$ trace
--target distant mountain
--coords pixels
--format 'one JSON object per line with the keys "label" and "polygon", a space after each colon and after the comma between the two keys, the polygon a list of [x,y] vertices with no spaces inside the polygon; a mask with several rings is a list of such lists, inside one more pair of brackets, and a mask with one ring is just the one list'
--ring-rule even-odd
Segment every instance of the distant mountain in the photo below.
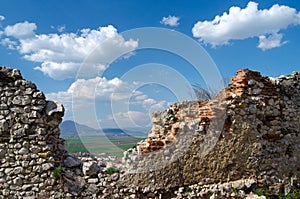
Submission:
{"label": "distant mountain", "polygon": [[78,135],[83,136],[99,134],[99,131],[95,129],[85,125],[79,124],[73,121],[69,120],[65,121],[64,121],[60,124],[61,136],[62,138],[66,138],[77,137]]}
{"label": "distant mountain", "polygon": [[62,122],[59,127],[60,127],[61,133],[61,137],[65,139],[74,138],[79,136],[101,136],[102,133],[105,133],[106,136],[129,136],[142,137],[146,137],[148,132],[147,129],[137,128],[130,128],[122,130],[123,129],[115,128],[106,128],[99,130],[90,127],[85,125],[79,124],[73,121],[69,120]]}
{"label": "distant mountain", "polygon": [[126,134],[122,129],[114,128],[106,128],[101,130],[103,131],[103,132],[108,135],[117,135],[121,136],[122,135],[126,135]]}

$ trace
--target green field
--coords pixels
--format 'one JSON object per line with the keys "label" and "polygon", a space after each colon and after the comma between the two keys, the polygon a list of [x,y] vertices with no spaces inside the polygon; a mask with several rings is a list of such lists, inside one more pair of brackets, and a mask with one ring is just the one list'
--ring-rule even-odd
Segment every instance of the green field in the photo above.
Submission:
{"label": "green field", "polygon": [[136,146],[136,143],[143,139],[127,136],[111,136],[107,137],[103,136],[99,137],[100,136],[89,136],[91,137],[78,138],[80,137],[65,138],[65,145],[69,153],[84,152],[90,152],[95,154],[102,153],[106,153],[111,155],[115,155],[119,157],[121,157],[123,153],[123,151]]}

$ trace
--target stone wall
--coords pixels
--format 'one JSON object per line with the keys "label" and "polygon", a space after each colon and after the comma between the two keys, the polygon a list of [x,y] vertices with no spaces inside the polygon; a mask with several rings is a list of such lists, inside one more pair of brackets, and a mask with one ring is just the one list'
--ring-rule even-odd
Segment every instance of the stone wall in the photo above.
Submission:
{"label": "stone wall", "polygon": [[138,150],[139,158],[128,156],[127,160],[130,170],[137,171],[125,177],[125,183],[148,190],[172,189],[198,183],[203,184],[221,183],[243,179],[254,179],[257,184],[267,189],[273,194],[278,194],[283,187],[290,186],[291,179],[298,179],[300,175],[300,84],[300,76],[298,72],[275,79],[261,76],[259,72],[244,69],[238,71],[236,76],[232,78],[232,81],[216,99],[202,102],[181,102],[171,105],[169,109],[160,113],[153,113],[153,126],[147,139],[138,144]]}
{"label": "stone wall", "polygon": [[[64,112],[63,106],[56,102],[47,101],[42,92],[38,90],[34,84],[23,79],[18,70],[0,67],[0,198],[140,198],[259,198],[253,191],[258,188],[263,188],[271,194],[288,193],[291,187],[299,187],[300,169],[300,73],[296,72],[290,75],[277,78],[263,77],[257,72],[246,69],[239,70],[228,86],[214,99],[207,101],[184,101],[173,104],[167,110],[153,114],[153,125],[147,139],[137,144],[137,149],[131,149],[125,152],[121,162],[109,162],[106,158],[93,156],[89,154],[79,155],[70,155],[65,151],[58,127]],[[63,170],[58,180],[54,178],[53,172],[61,166]],[[109,170],[112,166],[120,169],[115,173],[111,174]]]}
{"label": "stone wall", "polygon": [[24,80],[18,70],[0,67],[0,96],[1,100],[0,107],[0,198],[47,198],[57,192],[56,181],[52,174],[53,169],[61,163],[64,157],[65,151],[62,140],[59,138],[60,132],[58,126],[62,119],[64,113],[64,109],[62,105],[58,103],[46,100],[44,94],[36,88],[32,82]]}

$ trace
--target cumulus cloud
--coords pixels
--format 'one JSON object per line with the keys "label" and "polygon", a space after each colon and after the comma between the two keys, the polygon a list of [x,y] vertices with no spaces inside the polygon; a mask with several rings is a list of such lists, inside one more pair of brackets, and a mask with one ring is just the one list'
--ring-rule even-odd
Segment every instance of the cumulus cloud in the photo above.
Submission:
{"label": "cumulus cloud", "polygon": [[[72,98],[86,100],[92,100],[96,98],[100,98],[103,100],[111,100],[113,97],[113,93],[117,91],[120,92],[121,89],[125,94],[125,91],[129,92],[128,89],[129,85],[118,78],[117,77],[110,80],[109,80],[104,77],[94,77],[96,78],[86,79],[78,79],[73,83],[71,85],[66,91],[62,91],[55,93],[51,93],[47,94],[47,98],[54,100],[60,100],[63,102],[70,102]],[[120,99],[118,98],[114,98],[115,99]]]}
{"label": "cumulus cloud", "polygon": [[258,48],[265,50],[281,46],[285,43],[282,39],[282,34],[277,33],[281,30],[285,29],[292,25],[300,25],[300,12],[293,8],[287,6],[275,4],[270,9],[258,9],[258,4],[254,2],[249,2],[245,8],[242,8],[234,6],[230,8],[228,13],[224,12],[221,16],[217,15],[212,21],[198,21],[194,26],[192,30],[193,36],[197,38],[201,41],[207,44],[210,44],[214,47],[220,45],[228,44],[232,40],[241,40],[254,37],[259,37],[259,43]]}
{"label": "cumulus cloud", "polygon": [[151,119],[148,114],[138,111],[130,111],[126,112],[119,112],[109,116],[104,120],[102,120],[102,123],[113,123],[117,122],[117,125],[120,127],[127,127],[148,126],[151,121]]}
{"label": "cumulus cloud", "polygon": [[127,132],[126,129],[129,130],[128,128],[134,128],[135,130],[139,130],[140,132],[144,132],[145,134],[139,134],[141,135],[134,134],[131,136],[138,136],[145,137],[147,131],[149,131],[149,130],[151,123],[151,119],[149,115],[143,112],[137,111],[129,111],[125,112],[117,112],[113,114],[106,116],[108,117],[102,118],[97,120],[102,128],[113,128],[117,127],[126,131],[124,132],[130,135],[133,132],[129,131]]}
{"label": "cumulus cloud", "polygon": [[51,93],[47,94],[47,98],[51,100],[58,101],[68,103],[72,101],[72,98],[76,100],[80,100],[84,101],[89,100],[99,99],[103,101],[130,99],[130,97],[133,97],[131,104],[138,105],[142,105],[146,109],[156,104],[163,105],[166,101],[157,101],[151,98],[143,92],[139,91],[134,91],[134,87],[136,86],[137,82],[129,83],[122,80],[116,77],[112,79],[108,79],[104,77],[96,77],[89,79],[78,79],[73,83],[70,86],[66,91],[60,91],[55,93]]}
{"label": "cumulus cloud", "polygon": [[162,110],[168,106],[169,104],[170,103],[165,100],[162,100],[158,101],[150,97],[142,92],[140,92],[135,94],[134,93],[132,101],[130,101],[130,104],[134,105],[138,105],[142,107],[146,110],[151,110],[151,112],[158,111],[158,110]]}
{"label": "cumulus cloud", "polygon": [[5,17],[1,15],[0,16],[0,21],[6,20],[5,19]]}
{"label": "cumulus cloud", "polygon": [[163,17],[161,21],[159,22],[162,24],[172,26],[178,26],[179,24],[179,20],[180,18],[178,17],[169,15],[168,17]]}
{"label": "cumulus cloud", "polygon": [[[1,40],[0,44],[7,47],[8,48],[12,50],[16,50],[15,49],[16,42],[9,39],[9,38],[5,38]],[[1,36],[1,32],[0,34]]]}
{"label": "cumulus cloud", "polygon": [[287,41],[281,42],[283,36],[282,34],[274,33],[268,36],[264,36],[266,35],[259,36],[259,43],[258,48],[262,49],[263,51],[274,48],[279,47],[288,42],[285,42]]}
{"label": "cumulus cloud", "polygon": [[[113,124],[113,120],[117,120],[123,122],[125,126],[130,122],[148,124],[150,121],[150,113],[156,111],[164,109],[169,104],[165,101],[158,101],[149,97],[148,95],[140,91],[134,90],[137,82],[126,82],[118,78],[108,79],[104,77],[96,77],[89,79],[79,79],[70,85],[68,89],[59,92],[46,94],[47,99],[63,103],[66,109],[66,114],[65,118],[72,119],[73,114],[75,113],[76,117],[82,117],[81,119],[77,118],[81,123],[85,123],[93,112],[95,107],[95,103],[101,102],[101,106],[106,106],[110,107],[114,104],[114,111],[117,112],[113,114],[114,118],[103,118],[102,115],[106,116],[110,111],[101,109],[98,115],[103,119],[100,121],[106,125]],[[130,112],[123,112],[126,110],[125,106],[128,106]],[[140,111],[136,111],[137,108]]]}
{"label": "cumulus cloud", "polygon": [[18,23],[12,26],[7,26],[4,31],[5,35],[15,39],[16,44],[15,47],[24,57],[27,60],[40,63],[35,69],[40,71],[54,79],[62,79],[75,77],[83,61],[93,52],[94,56],[86,66],[84,71],[79,74],[83,77],[91,77],[106,69],[111,61],[118,58],[118,56],[128,52],[130,52],[137,48],[138,42],[132,39],[126,40],[118,33],[116,28],[110,25],[96,29],[83,29],[76,33],[48,34],[36,34],[35,31],[37,27],[34,23],[24,22],[22,23]]}
{"label": "cumulus cloud", "polygon": [[84,115],[89,116],[93,108],[96,99],[106,103],[112,100],[120,100],[127,96],[124,96],[117,98],[113,95],[117,90],[121,90],[125,93],[129,93],[128,87],[130,86],[128,83],[124,82],[118,78],[114,78],[109,80],[104,77],[97,77],[89,79],[78,79],[73,83],[70,86],[67,90],[63,91],[55,92],[46,94],[47,99],[60,102],[65,105],[66,111],[66,119],[72,119],[72,115],[74,114],[74,110],[78,112],[78,110]]}
{"label": "cumulus cloud", "polygon": [[21,23],[16,23],[16,24],[11,26],[7,26],[4,30],[4,33],[5,35],[14,37],[17,39],[27,39],[31,38],[35,36],[35,31],[37,28],[36,24],[34,23],[30,23],[26,21]]}

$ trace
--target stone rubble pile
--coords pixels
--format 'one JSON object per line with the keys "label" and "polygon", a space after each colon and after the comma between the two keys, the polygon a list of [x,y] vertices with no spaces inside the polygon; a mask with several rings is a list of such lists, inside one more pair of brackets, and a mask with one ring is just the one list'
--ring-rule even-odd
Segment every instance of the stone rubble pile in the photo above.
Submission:
{"label": "stone rubble pile", "polygon": [[208,198],[208,197],[212,199],[223,198],[253,198],[262,199],[266,197],[259,196],[253,193],[245,193],[245,191],[248,192],[252,192],[249,190],[255,190],[257,183],[254,179],[241,179],[243,180],[238,180],[229,182],[213,184],[209,184],[205,185],[201,184],[201,183],[184,187],[180,187],[176,192],[175,190],[176,196],[174,199],[187,198]]}

